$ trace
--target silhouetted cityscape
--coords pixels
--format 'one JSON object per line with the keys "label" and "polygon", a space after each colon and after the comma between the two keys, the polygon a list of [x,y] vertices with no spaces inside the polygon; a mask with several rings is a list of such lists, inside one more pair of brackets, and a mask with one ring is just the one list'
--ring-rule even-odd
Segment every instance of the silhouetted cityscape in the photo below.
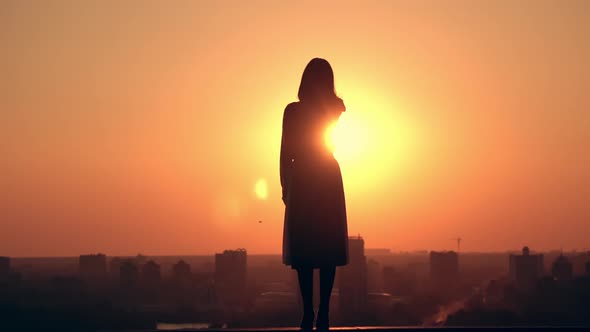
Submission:
{"label": "silhouetted cityscape", "polygon": [[[301,314],[296,272],[281,263],[280,255],[248,255],[246,249],[224,250],[212,256],[108,257],[103,254],[85,254],[75,258],[20,258],[0,257],[0,302],[3,326],[50,327],[55,325],[86,329],[107,329],[155,328],[160,324],[190,323],[202,327],[296,327]],[[562,326],[590,326],[590,252],[554,252],[538,253],[525,246],[521,252],[493,253],[473,253],[425,251],[394,253],[387,249],[365,249],[365,241],[361,236],[349,237],[350,263],[338,269],[333,296],[334,307],[331,314],[334,326],[524,326],[539,325]]]}

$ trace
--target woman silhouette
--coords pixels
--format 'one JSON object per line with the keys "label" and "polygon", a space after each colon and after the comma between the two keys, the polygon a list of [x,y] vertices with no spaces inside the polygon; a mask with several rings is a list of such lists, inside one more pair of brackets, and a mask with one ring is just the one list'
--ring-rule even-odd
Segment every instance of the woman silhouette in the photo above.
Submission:
{"label": "woman silhouette", "polygon": [[283,242],[283,262],[297,270],[303,305],[302,329],[309,330],[313,328],[314,315],[313,302],[313,268],[320,268],[320,302],[316,326],[318,330],[327,330],[329,326],[329,307],[336,267],[347,264],[348,260],[348,243],[346,210],[342,178],[338,163],[327,146],[324,139],[327,127],[336,121],[345,109],[344,102],[335,94],[333,70],[325,59],[315,58],[308,63],[303,73],[298,93],[299,102],[288,104],[284,112],[280,160],[280,175],[285,212]]}

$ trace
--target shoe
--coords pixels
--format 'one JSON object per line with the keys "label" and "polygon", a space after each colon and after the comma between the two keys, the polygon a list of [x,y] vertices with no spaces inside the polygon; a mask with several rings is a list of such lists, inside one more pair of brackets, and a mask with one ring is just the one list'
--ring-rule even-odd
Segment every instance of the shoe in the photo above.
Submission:
{"label": "shoe", "polygon": [[329,316],[326,312],[326,314],[318,313],[318,317],[316,321],[316,330],[319,331],[328,331],[329,329]]}
{"label": "shoe", "polygon": [[302,318],[300,326],[301,330],[309,331],[313,330],[313,325],[315,316],[313,311],[309,313],[305,313]]}

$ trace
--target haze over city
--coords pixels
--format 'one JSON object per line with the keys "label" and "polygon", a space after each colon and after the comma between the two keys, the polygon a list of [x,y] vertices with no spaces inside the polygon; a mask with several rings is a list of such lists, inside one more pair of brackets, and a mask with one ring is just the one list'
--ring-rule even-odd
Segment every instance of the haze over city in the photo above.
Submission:
{"label": "haze over city", "polygon": [[229,248],[245,248],[252,254],[280,253],[284,211],[279,180],[279,152],[284,105],[294,101],[305,63],[317,56],[328,59],[334,68],[337,93],[348,107],[331,138],[343,174],[350,235],[362,234],[368,248],[390,248],[395,251],[456,249],[455,237],[462,237],[462,251],[493,251],[520,250],[525,244],[537,249],[587,250],[590,188],[590,96],[589,1],[517,1],[380,1],[356,3],[307,1],[295,3],[263,1],[177,1],[173,7],[166,2],[38,1],[0,1],[0,172],[0,254],[4,256],[76,256],[82,253],[104,252],[109,255],[211,254]]}

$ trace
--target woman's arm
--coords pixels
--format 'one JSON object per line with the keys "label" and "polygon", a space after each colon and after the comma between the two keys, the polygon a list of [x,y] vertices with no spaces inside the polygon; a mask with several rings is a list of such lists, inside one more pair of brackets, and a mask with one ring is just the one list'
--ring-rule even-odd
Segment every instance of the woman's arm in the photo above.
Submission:
{"label": "woman's arm", "polygon": [[286,205],[286,199],[289,188],[290,179],[292,174],[293,160],[294,158],[292,145],[291,114],[293,111],[293,104],[288,104],[284,111],[283,117],[282,132],[280,156],[280,178],[282,189],[282,200]]}

